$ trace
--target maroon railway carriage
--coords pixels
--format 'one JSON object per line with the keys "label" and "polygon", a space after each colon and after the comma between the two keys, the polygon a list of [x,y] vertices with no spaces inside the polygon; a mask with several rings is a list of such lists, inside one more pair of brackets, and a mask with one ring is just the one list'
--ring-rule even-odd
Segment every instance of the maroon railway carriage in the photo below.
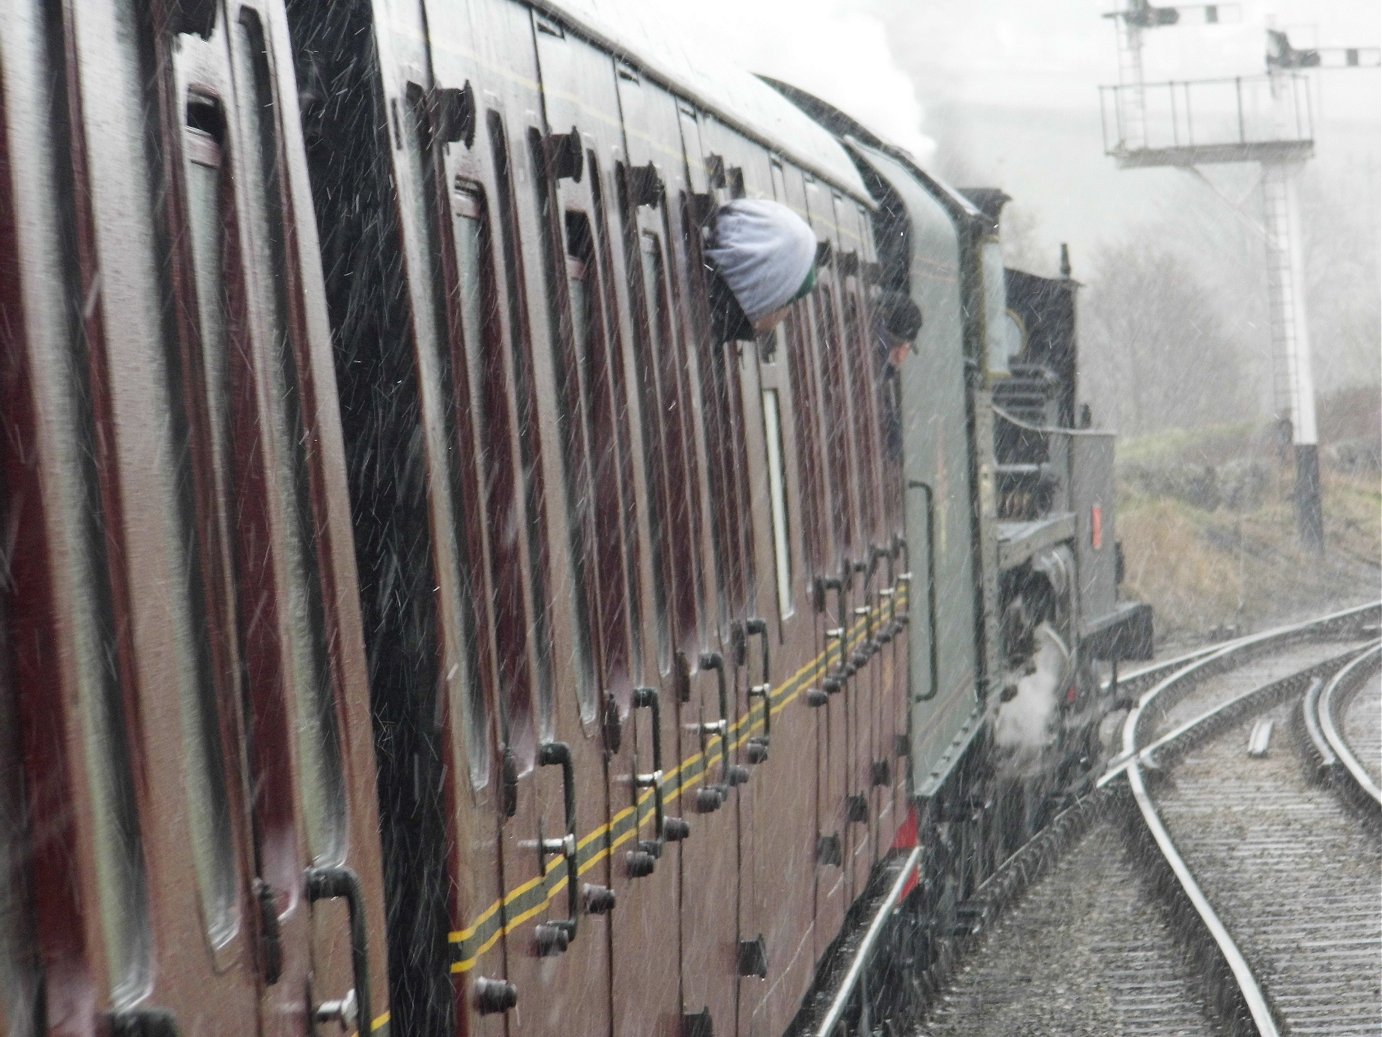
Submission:
{"label": "maroon railway carriage", "polygon": [[336,384],[286,21],[278,2],[5,2],[0,13],[0,457],[2,465],[0,592],[0,1031],[16,1034],[308,1034],[311,1016],[389,1018],[373,737]]}
{"label": "maroon railway carriage", "polygon": [[[906,722],[902,639],[879,651],[874,627],[901,526],[898,472],[881,449],[865,273],[874,261],[867,194],[852,163],[830,136],[757,81],[633,54],[588,16],[506,1],[319,6],[288,4],[336,343],[379,743],[395,1025],[409,1033],[781,1034],[798,1009],[816,968],[897,829],[905,774],[891,764]],[[716,203],[742,194],[782,199],[809,219],[823,244],[821,285],[774,340],[718,346],[710,341],[698,227]]]}
{"label": "maroon railway carriage", "polygon": [[[606,25],[588,0],[0,0],[0,1033],[140,1036],[337,1033],[776,1037],[908,1011],[980,882],[1096,768],[1098,717],[1113,704],[1093,665],[1150,651],[1150,614],[1118,598],[1110,435],[1074,429],[1074,281],[1003,275],[997,221],[841,113],[779,83],[802,111],[758,81],[697,56],[645,52],[662,28]],[[807,219],[819,239],[819,284],[770,338],[721,345],[711,340],[701,230],[716,205],[736,196],[777,198]],[[1011,781],[993,735],[1006,681],[1030,663],[1025,627],[1041,620],[1071,649],[1067,692],[1048,720],[1043,773]],[[884,442],[870,305],[881,287],[909,291],[927,313],[921,355],[895,379],[901,444]]]}
{"label": "maroon railway carriage", "polygon": [[[0,604],[0,1029],[68,1034],[329,1033],[346,1024],[413,1034],[782,1034],[892,841],[905,804],[906,639],[881,636],[902,590],[900,471],[881,443],[870,319],[871,203],[854,166],[831,136],[754,79],[630,52],[591,16],[504,0],[384,3],[6,0],[0,55],[0,402],[3,406]],[[719,346],[710,341],[699,228],[715,204],[739,195],[777,198],[807,217],[822,243],[819,287],[772,339]]]}

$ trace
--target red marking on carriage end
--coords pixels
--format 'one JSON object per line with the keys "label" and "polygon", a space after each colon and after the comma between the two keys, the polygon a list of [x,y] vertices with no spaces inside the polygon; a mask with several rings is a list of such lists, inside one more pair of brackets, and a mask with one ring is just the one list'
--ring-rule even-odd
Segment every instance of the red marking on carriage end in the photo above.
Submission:
{"label": "red marking on carriage end", "polygon": [[908,851],[919,845],[919,820],[914,803],[908,809],[905,819],[896,831],[892,847],[893,851]]}
{"label": "red marking on carriage end", "polygon": [[1102,520],[1102,505],[1097,503],[1091,506],[1091,542],[1094,550],[1101,550],[1103,541]]}
{"label": "red marking on carriage end", "polygon": [[[915,804],[908,807],[905,819],[896,832],[892,846],[893,851],[910,851],[919,845],[919,820]],[[902,889],[900,900],[904,900],[919,884],[920,871],[919,865],[913,872]]]}

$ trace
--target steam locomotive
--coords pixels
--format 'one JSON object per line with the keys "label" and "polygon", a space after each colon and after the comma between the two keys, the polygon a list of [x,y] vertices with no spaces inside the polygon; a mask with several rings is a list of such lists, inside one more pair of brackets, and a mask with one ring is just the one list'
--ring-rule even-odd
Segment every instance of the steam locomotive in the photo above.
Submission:
{"label": "steam locomotive", "polygon": [[[941,953],[974,888],[1088,776],[1097,760],[1103,667],[1150,650],[1150,613],[1119,599],[1110,435],[1091,429],[1076,397],[1075,282],[1003,270],[997,193],[953,191],[854,121],[805,94],[627,38],[590,3],[504,0],[4,0],[0,56],[0,1033],[108,1035],[375,1033],[698,1035],[869,1032],[883,1002],[859,936],[905,920],[910,961]],[[711,339],[701,231],[716,206],[741,195],[777,199],[806,218],[818,236],[818,286],[770,336],[720,345]],[[881,380],[869,314],[881,290],[908,292],[925,313],[919,356]],[[881,431],[890,402],[902,416],[900,448]]]}

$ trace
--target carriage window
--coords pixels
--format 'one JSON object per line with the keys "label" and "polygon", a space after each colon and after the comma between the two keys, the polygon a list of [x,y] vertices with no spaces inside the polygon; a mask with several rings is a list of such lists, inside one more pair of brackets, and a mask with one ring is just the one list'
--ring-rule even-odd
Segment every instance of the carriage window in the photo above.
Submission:
{"label": "carriage window", "polygon": [[824,411],[826,418],[826,456],[832,478],[831,493],[835,525],[836,544],[840,551],[848,552],[853,545],[854,537],[855,492],[852,478],[848,423],[847,384],[832,289],[828,284],[819,288],[818,339],[825,362],[822,380]]}
{"label": "carriage window", "polygon": [[627,441],[615,412],[615,376],[611,340],[603,306],[604,296],[596,247],[589,219],[583,213],[567,212],[567,272],[571,295],[571,317],[589,450],[591,501],[594,541],[601,651],[606,682],[621,683],[629,671],[629,605],[632,598],[623,535],[625,531],[625,508],[621,486],[623,444]]}
{"label": "carriage window", "polygon": [[[102,483],[110,475],[100,468],[102,430],[93,415],[94,398],[103,388],[93,383],[93,356],[76,318],[69,327],[70,362],[49,375],[65,381],[64,403],[70,401],[70,410],[57,418],[57,428],[80,430],[72,452],[46,472],[65,493],[54,511],[70,520],[64,542],[54,547],[59,570],[53,575],[75,590],[73,614],[40,621],[72,625],[82,745],[94,832],[93,845],[102,941],[113,1006],[125,1007],[148,990],[151,941],[142,838],[120,667],[120,618],[110,577],[114,566],[105,545],[109,517],[104,514]],[[101,87],[115,92],[105,126],[116,140],[130,142],[129,153],[146,154],[133,145],[145,136],[149,81],[139,47],[142,10],[133,0],[114,4],[122,30],[111,43],[109,71]],[[82,314],[85,301],[73,293],[67,311]],[[152,205],[130,219],[153,223]],[[67,131],[54,135],[55,148],[70,140]],[[68,256],[69,271],[76,275],[76,256]],[[63,820],[36,816],[36,825]],[[139,171],[156,183],[155,169]],[[145,199],[137,190],[128,197],[142,203]],[[72,191],[58,176],[58,190]]]}
{"label": "carriage window", "polygon": [[254,258],[245,271],[258,279],[259,296],[264,300],[269,336],[267,419],[283,464],[276,467],[274,488],[283,512],[282,548],[287,578],[284,604],[292,682],[291,702],[299,760],[299,781],[310,853],[318,862],[337,861],[344,851],[345,797],[328,617],[324,600],[308,447],[314,436],[300,383],[300,344],[290,331],[293,302],[289,295],[289,258],[283,224],[283,190],[273,88],[261,28],[252,11],[243,10],[236,24],[238,46],[233,47],[237,81],[252,90],[253,102],[240,107],[247,121],[246,146],[254,152],[245,183]]}
{"label": "carriage window", "polygon": [[788,540],[788,517],[783,468],[783,456],[778,391],[766,388],[763,392],[763,405],[768,475],[778,599],[780,615],[785,618],[792,613],[792,578]]}
{"label": "carriage window", "polygon": [[[98,588],[89,606],[90,628],[80,640],[80,707],[83,717],[83,746],[89,778],[95,834],[95,859],[101,921],[114,1004],[129,1004],[147,987],[149,944],[148,911],[138,813],[127,744],[110,589],[105,583],[104,530],[96,503],[98,476],[91,470],[86,481],[86,503],[73,502],[72,512],[82,514],[84,548],[74,560],[71,586]],[[88,427],[85,445],[94,457],[93,430]]]}
{"label": "carriage window", "polygon": [[844,292],[847,340],[845,350],[854,390],[853,409],[860,462],[859,472],[863,527],[867,535],[882,537],[882,529],[876,496],[877,476],[880,470],[877,452],[878,420],[874,412],[874,377],[871,370],[873,347],[863,320],[863,311],[858,300],[858,279],[849,276],[846,280]]}
{"label": "carriage window", "polygon": [[[567,389],[564,406],[560,407],[564,432],[567,478],[567,499],[572,602],[575,616],[577,691],[582,719],[588,721],[594,716],[596,694],[590,633],[595,622],[588,562],[591,549],[588,513],[592,502],[590,491],[580,478],[580,448],[574,444],[582,435],[578,415],[571,410],[584,410],[574,386]],[[576,337],[578,353],[583,354],[590,348],[585,340],[590,319],[584,264],[574,263],[568,269],[572,333]],[[565,379],[578,380],[578,372],[568,369],[564,373]]]}
{"label": "carriage window", "polygon": [[224,260],[227,195],[220,140],[223,130],[219,106],[194,96],[189,98],[184,136],[188,226],[200,350],[184,367],[185,397],[174,391],[189,413],[177,414],[178,468],[184,570],[180,641],[192,657],[180,680],[181,724],[187,759],[186,771],[193,860],[207,926],[214,944],[228,939],[236,928],[234,856],[220,733],[218,694],[228,700],[234,694],[233,677],[211,654],[223,640],[212,617],[216,597],[224,591],[215,578],[221,489],[213,473],[224,471],[228,387],[226,365],[228,354]]}
{"label": "carriage window", "polygon": [[644,666],[642,629],[643,619],[639,519],[639,509],[644,505],[636,492],[633,451],[635,440],[630,426],[628,374],[624,365],[618,304],[613,277],[615,268],[609,236],[609,227],[598,158],[593,150],[587,156],[593,207],[593,225],[596,241],[589,246],[602,293],[599,297],[604,313],[601,338],[608,375],[609,417],[614,454],[610,460],[618,467],[613,476],[622,488],[621,503],[613,517],[613,528],[622,538],[622,557],[613,560],[619,563],[618,593],[627,618],[626,653],[631,657],[631,673],[641,674]]}
{"label": "carriage window", "polygon": [[[441,257],[441,220],[431,137],[421,90],[412,89],[408,109],[412,134],[406,146],[417,227],[421,230],[422,245],[418,255],[418,282],[424,287],[428,304],[418,313],[416,326],[423,377],[431,379],[442,404],[437,408],[445,459],[442,492],[448,505],[449,521],[437,534],[435,565],[444,567],[448,578],[439,582],[447,596],[444,615],[451,617],[451,629],[445,630],[446,671],[443,677],[464,739],[467,770],[473,788],[483,787],[490,775],[490,754],[487,671],[479,662],[480,613],[478,603],[486,597],[479,558],[483,555],[480,527],[483,521],[477,492],[463,492],[462,485],[476,487],[474,453],[461,429],[473,430],[477,413],[474,395],[466,392],[475,377],[465,378],[464,363],[447,338],[449,324],[445,301],[447,290]],[[458,313],[465,354],[482,352],[485,275],[481,265],[480,201],[458,188],[453,206],[459,218],[455,222]]]}
{"label": "carriage window", "polygon": [[[470,395],[470,431],[477,440],[481,438],[480,427],[486,421],[483,403],[484,373],[488,345],[498,346],[498,335],[493,323],[497,316],[497,301],[495,295],[483,196],[478,189],[459,185],[453,196],[454,225],[459,285],[459,313]],[[467,752],[473,784],[478,787],[484,783],[489,771],[489,700],[477,679],[464,681],[462,706],[467,735]],[[472,452],[460,453],[461,446],[453,440],[451,450],[467,463],[476,463]],[[478,636],[478,625],[472,616],[471,635]]]}
{"label": "carriage window", "polygon": [[[741,607],[747,600],[746,588],[752,585],[751,561],[744,553],[742,518],[746,515],[739,502],[739,468],[736,464],[736,448],[743,449],[735,433],[736,410],[731,397],[736,388],[730,374],[738,369],[731,362],[735,347],[710,343],[709,307],[703,277],[693,276],[691,291],[697,295],[697,342],[692,345],[700,381],[701,403],[701,425],[704,435],[711,514],[711,536],[717,576],[717,609],[719,625],[726,627],[732,610]],[[697,243],[700,235],[688,205],[683,207],[683,236],[689,247],[692,269],[703,263]]]}
{"label": "carriage window", "polygon": [[[482,200],[474,195],[465,196],[469,206],[463,210],[457,197],[457,219],[455,223],[457,276],[460,280],[460,330],[471,375],[467,382],[471,387],[470,409],[472,430],[480,424],[483,414],[473,378],[481,368],[485,339],[485,298],[493,299],[484,230],[481,224]],[[484,784],[489,772],[489,711],[484,688],[472,672],[469,679],[457,679],[466,734],[466,758],[470,764],[470,782],[477,788]],[[469,614],[467,628],[467,661],[474,670],[474,637],[478,635],[477,616]],[[454,430],[448,429],[448,447],[453,457],[452,470],[458,465],[475,463],[476,458],[462,458]],[[474,601],[474,595],[465,595],[468,601]],[[477,513],[472,521],[481,520]]]}
{"label": "carriage window", "polygon": [[668,563],[668,534],[664,513],[664,493],[670,493],[670,482],[663,484],[671,457],[664,431],[674,416],[660,402],[665,391],[659,386],[658,362],[670,348],[660,243],[654,235],[643,233],[640,240],[646,320],[646,336],[637,337],[638,382],[649,499],[645,506],[648,510],[654,580],[653,585],[658,645],[658,666],[661,673],[669,673],[671,662],[671,636],[668,595],[669,583],[674,578]]}
{"label": "carriage window", "polygon": [[[792,395],[795,405],[799,484],[801,488],[801,507],[806,561],[809,571],[820,573],[824,550],[823,492],[820,487],[819,406],[814,384],[814,360],[819,354],[805,331],[806,318],[800,311],[789,314],[784,324],[787,333],[788,371]],[[814,302],[807,300],[807,310],[814,306]]]}
{"label": "carriage window", "polygon": [[[708,610],[704,586],[703,558],[700,550],[703,516],[698,506],[700,478],[690,387],[691,354],[695,352],[694,340],[687,338],[679,347],[673,331],[675,314],[687,312],[689,298],[685,281],[673,276],[667,265],[667,254],[659,250],[657,267],[664,292],[659,300],[664,317],[661,348],[656,359],[660,375],[662,412],[667,425],[668,528],[672,545],[672,559],[679,577],[674,584],[674,633],[678,645],[686,648],[701,636],[701,622]],[[670,214],[664,214],[665,242],[670,240]],[[680,208],[685,211],[685,194]]]}
{"label": "carriage window", "polygon": [[[433,564],[441,575],[435,580],[439,594],[445,596],[438,616],[445,625],[442,636],[446,694],[454,706],[465,747],[467,774],[474,788],[486,784],[490,766],[484,670],[478,663],[478,603],[486,597],[478,558],[484,550],[470,538],[480,536],[477,494],[463,492],[474,456],[457,432],[470,403],[453,361],[446,301],[448,288],[441,258],[442,214],[439,210],[439,189],[426,104],[421,89],[410,85],[406,110],[409,130],[404,146],[409,176],[407,198],[412,200],[412,225],[418,228],[421,243],[409,256],[414,279],[423,292],[424,302],[414,311],[419,377],[438,403],[430,410],[438,427],[442,458],[435,502],[444,516],[435,532]],[[477,288],[481,285],[477,275],[462,284]],[[468,275],[476,269],[458,256]]]}
{"label": "carriage window", "polygon": [[537,694],[537,723],[543,738],[550,737],[553,717],[551,616],[548,587],[543,490],[537,430],[538,411],[533,382],[531,350],[531,328],[524,302],[526,291],[521,258],[517,204],[513,186],[514,181],[503,121],[498,112],[489,112],[488,121],[494,156],[511,332],[514,394],[517,400],[517,438],[520,446],[526,541],[528,548],[527,575],[533,619],[530,632],[538,669],[533,681],[508,697],[511,713],[510,738],[526,739],[530,733],[533,709],[531,690],[535,683]]}
{"label": "carriage window", "polygon": [[[519,505],[509,406],[512,395],[505,369],[497,283],[491,258],[492,243],[485,196],[479,186],[458,179],[452,194],[460,288],[460,314],[472,403],[473,425],[484,459],[484,499],[489,530],[494,603],[493,614],[499,690],[503,689],[510,707],[521,703],[520,717],[530,716],[531,678],[521,539],[515,532]],[[518,273],[506,254],[511,279]],[[519,730],[526,729],[526,719],[519,719]]]}

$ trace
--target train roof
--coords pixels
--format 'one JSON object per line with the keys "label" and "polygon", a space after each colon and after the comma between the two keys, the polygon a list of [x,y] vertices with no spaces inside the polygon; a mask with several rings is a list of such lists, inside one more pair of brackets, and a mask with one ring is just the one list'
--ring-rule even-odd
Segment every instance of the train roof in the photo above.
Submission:
{"label": "train roof", "polygon": [[552,16],[729,125],[855,196],[867,206],[873,204],[862,178],[841,144],[828,130],[752,74],[709,51],[691,52],[666,36],[665,26],[658,26],[636,11],[620,11],[617,24],[598,0],[532,0],[535,9]]}
{"label": "train roof", "polygon": [[[957,216],[970,221],[983,215],[978,205],[961,191],[927,173],[908,151],[881,138],[870,129],[848,114],[804,90],[776,79],[762,77],[764,81],[841,139],[850,153],[858,155],[874,166],[880,159],[895,163],[901,172],[916,180]],[[1011,200],[1004,193],[1003,200]]]}

